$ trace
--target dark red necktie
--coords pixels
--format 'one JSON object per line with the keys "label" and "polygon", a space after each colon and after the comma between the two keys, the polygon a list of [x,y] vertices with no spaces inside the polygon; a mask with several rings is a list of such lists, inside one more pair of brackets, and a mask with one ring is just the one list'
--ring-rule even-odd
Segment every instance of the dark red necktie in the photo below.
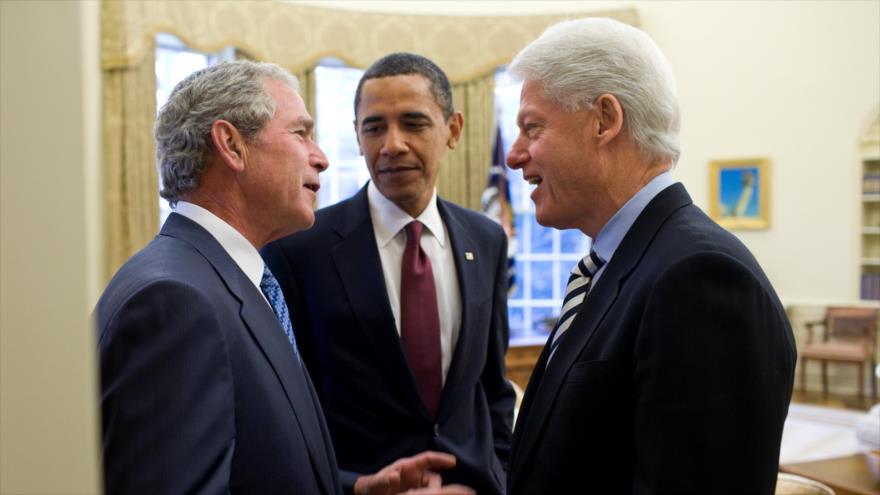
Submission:
{"label": "dark red necktie", "polygon": [[401,276],[401,338],[404,351],[419,388],[422,399],[431,418],[435,418],[442,388],[441,349],[440,340],[439,319],[434,278],[430,260],[420,246],[420,239],[424,226],[416,220],[405,226],[407,241],[403,256]]}

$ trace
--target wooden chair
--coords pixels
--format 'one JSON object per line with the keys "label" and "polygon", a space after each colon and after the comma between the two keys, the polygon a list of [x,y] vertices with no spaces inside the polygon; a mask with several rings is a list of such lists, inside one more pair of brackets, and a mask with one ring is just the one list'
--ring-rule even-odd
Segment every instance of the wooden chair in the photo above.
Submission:
{"label": "wooden chair", "polygon": [[[805,323],[807,330],[806,341],[799,350],[801,379],[801,389],[806,391],[806,361],[811,360],[820,360],[822,365],[822,379],[823,395],[827,397],[828,384],[827,373],[827,361],[852,363],[858,365],[858,389],[860,398],[864,398],[864,365],[866,361],[870,362],[869,371],[872,401],[877,401],[877,386],[874,372],[876,365],[875,351],[877,331],[878,309],[859,307],[828,307],[824,320]],[[813,331],[815,327],[822,327],[821,341],[814,340]]]}

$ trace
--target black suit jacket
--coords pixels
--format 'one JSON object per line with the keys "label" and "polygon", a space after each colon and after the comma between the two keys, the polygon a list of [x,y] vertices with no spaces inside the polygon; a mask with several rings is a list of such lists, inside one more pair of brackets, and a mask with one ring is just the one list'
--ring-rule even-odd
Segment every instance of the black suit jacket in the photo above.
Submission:
{"label": "black suit jacket", "polygon": [[262,255],[278,278],[292,311],[293,325],[306,362],[315,382],[332,436],[344,486],[350,486],[356,473],[374,472],[398,458],[434,448],[457,456],[457,468],[444,473],[444,482],[457,482],[472,486],[482,494],[503,493],[514,397],[505,376],[504,359],[508,338],[506,294],[506,239],[500,227],[484,216],[439,199],[438,209],[449,233],[456,263],[463,309],[460,332],[439,405],[436,425],[427,414],[404,354],[390,307],[364,188],[352,198],[317,212],[315,227],[267,245]]}
{"label": "black suit jacket", "polygon": [[158,236],[123,266],[108,285],[94,312],[99,334],[105,489],[108,494],[239,493],[272,494],[334,494],[342,492],[329,435],[308,375],[297,362],[279,321],[261,294],[221,246],[204,228],[183,216],[171,214]]}
{"label": "black suit jacket", "polygon": [[547,366],[547,346],[539,360],[526,391],[514,434],[508,486],[511,494],[580,493],[615,494],[694,494],[701,493],[773,494],[782,432],[790,398],[795,360],[794,340],[785,312],[761,268],[744,246],[695,207],[681,184],[674,184],[657,195],[641,213],[606,266]]}

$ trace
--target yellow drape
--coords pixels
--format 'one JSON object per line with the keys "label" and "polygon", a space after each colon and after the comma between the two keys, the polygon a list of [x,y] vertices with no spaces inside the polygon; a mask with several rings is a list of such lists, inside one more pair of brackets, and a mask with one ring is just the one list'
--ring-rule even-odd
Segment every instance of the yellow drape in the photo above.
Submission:
{"label": "yellow drape", "polygon": [[[101,4],[102,26],[101,40],[104,155],[106,278],[155,235],[158,227],[158,185],[152,127],[155,116],[155,35],[160,32],[171,32],[196,50],[213,51],[232,45],[256,59],[278,63],[299,77],[302,95],[311,114],[315,114],[314,65],[325,56],[336,56],[352,66],[363,68],[391,51],[407,51],[425,55],[443,67],[454,84],[454,103],[466,118],[463,137],[457,149],[446,154],[438,182],[439,195],[465,206],[477,209],[491,159],[491,141],[494,122],[493,69],[508,62],[519,49],[542,32],[549,25],[567,18],[563,15],[517,17],[513,16],[426,16],[345,11],[274,2],[255,2],[212,0],[103,0]],[[596,13],[636,25],[638,18],[634,8]]]}
{"label": "yellow drape", "polygon": [[104,274],[107,281],[127,258],[144,246],[156,235],[158,228],[158,178],[155,155],[155,145],[151,130],[156,114],[156,83],[153,51],[148,51],[141,62],[130,67],[106,69],[102,72],[103,95],[103,177],[105,193],[105,203],[102,209],[105,223],[105,254]]}
{"label": "yellow drape", "polygon": [[480,197],[486,185],[488,171],[491,165],[492,140],[494,125],[494,99],[495,77],[494,72],[469,82],[453,85],[453,102],[457,110],[464,114],[464,127],[461,140],[455,150],[446,153],[440,169],[437,188],[439,196],[463,206],[475,209],[480,209]]}
{"label": "yellow drape", "polygon": [[[257,59],[276,63],[297,73],[316,64],[320,59],[330,56],[338,57],[350,66],[364,68],[388,52],[403,51],[422,54],[441,66],[454,83],[473,80],[510,61],[520,49],[540,35],[546,27],[572,16],[568,14],[518,16],[436,16],[366,12],[316,7],[272,1],[188,0],[103,0],[113,5],[115,23],[102,31],[102,66],[125,65],[140,59],[157,33],[166,32],[174,34],[188,45],[199,50],[212,52],[227,46],[235,46]],[[635,9],[627,8],[603,12],[595,11],[588,15],[610,17],[636,26],[639,18]]]}
{"label": "yellow drape", "polygon": [[315,68],[312,67],[295,73],[294,74],[299,81],[300,90],[299,91],[300,95],[303,99],[307,110],[314,119],[316,115],[316,101]]}

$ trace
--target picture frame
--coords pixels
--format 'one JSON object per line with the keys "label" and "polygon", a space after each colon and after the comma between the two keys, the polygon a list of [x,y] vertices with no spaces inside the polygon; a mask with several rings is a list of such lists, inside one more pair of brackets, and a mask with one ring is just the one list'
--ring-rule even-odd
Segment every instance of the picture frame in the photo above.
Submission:
{"label": "picture frame", "polygon": [[745,158],[741,159],[710,160],[710,217],[723,227],[730,229],[753,230],[767,229],[770,225],[770,160],[766,158]]}

